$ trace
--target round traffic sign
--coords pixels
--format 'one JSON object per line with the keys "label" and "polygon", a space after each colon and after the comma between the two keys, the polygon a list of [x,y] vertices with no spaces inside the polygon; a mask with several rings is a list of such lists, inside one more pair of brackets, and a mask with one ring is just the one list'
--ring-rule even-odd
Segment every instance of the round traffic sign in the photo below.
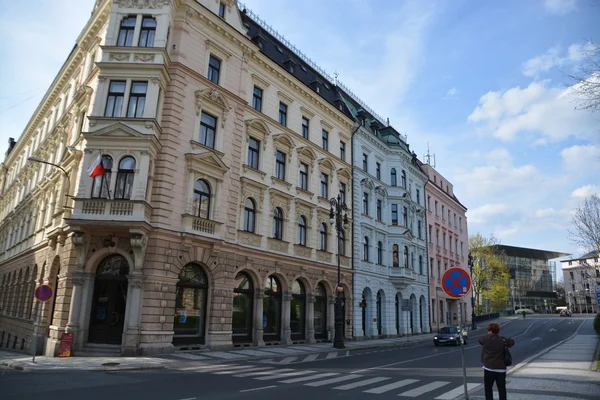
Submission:
{"label": "round traffic sign", "polygon": [[36,288],[35,292],[35,296],[37,300],[41,302],[45,302],[51,299],[53,294],[52,288],[50,286],[46,285],[41,285]]}
{"label": "round traffic sign", "polygon": [[459,298],[465,295],[470,291],[471,287],[471,279],[467,271],[463,269],[458,267],[448,269],[443,275],[442,280],[442,288],[447,295],[454,298]]}

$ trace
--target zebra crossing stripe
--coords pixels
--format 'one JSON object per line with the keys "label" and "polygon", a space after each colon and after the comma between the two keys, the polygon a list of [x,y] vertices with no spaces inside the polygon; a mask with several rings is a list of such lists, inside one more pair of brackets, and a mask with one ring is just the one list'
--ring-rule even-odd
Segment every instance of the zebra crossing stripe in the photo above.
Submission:
{"label": "zebra crossing stripe", "polygon": [[288,364],[294,361],[299,358],[296,356],[292,357],[287,357],[280,361],[279,363],[282,364]]}
{"label": "zebra crossing stripe", "polygon": [[329,352],[326,357],[326,359],[329,359],[336,358],[338,354],[338,352]]}
{"label": "zebra crossing stripe", "polygon": [[398,396],[409,397],[417,397],[422,395],[425,393],[435,390],[448,384],[451,382],[441,381],[435,381],[430,383],[399,394]]}
{"label": "zebra crossing stripe", "polygon": [[375,388],[364,391],[364,393],[379,394],[383,393],[399,388],[418,382],[420,380],[412,379],[406,379]]}
{"label": "zebra crossing stripe", "polygon": [[218,370],[223,369],[229,367],[231,367],[231,365],[223,364],[224,365],[216,364],[214,365],[202,365],[198,366],[198,365],[194,366],[177,368],[177,370],[182,371],[189,371],[191,370],[200,372],[200,371],[209,369],[212,370]]}
{"label": "zebra crossing stripe", "polygon": [[322,374],[316,375],[291,379],[280,381],[278,382],[280,383],[284,383],[288,384],[301,382],[318,379],[320,378],[339,375],[339,373],[324,373]]}
{"label": "zebra crossing stripe", "polygon": [[240,366],[232,367],[227,370],[214,372],[214,374],[221,375],[227,375],[234,374],[250,370],[255,371],[258,369],[251,365],[247,365],[245,366]]}
{"label": "zebra crossing stripe", "polygon": [[[439,396],[434,399],[438,400],[452,400],[464,393],[464,386],[462,385],[458,387]],[[469,391],[478,387],[482,385],[479,383],[467,383],[467,390]]]}
{"label": "zebra crossing stripe", "polygon": [[374,377],[376,378],[372,378],[365,380],[352,383],[336,387],[332,388],[334,389],[339,390],[348,390],[380,382],[391,379],[392,378],[386,377]]}
{"label": "zebra crossing stripe", "polygon": [[253,379],[260,380],[270,380],[279,379],[287,377],[303,375],[314,373],[317,371],[303,370],[299,370],[301,371],[297,371],[288,373],[278,374],[271,376],[267,376],[255,378]]}
{"label": "zebra crossing stripe", "polygon": [[[236,377],[245,377],[256,376],[267,375],[272,373],[274,372],[270,370],[275,368],[269,368],[269,370],[268,371],[256,372],[245,373],[237,375],[233,375]],[[292,369],[280,369],[279,368],[278,373],[295,371]]]}
{"label": "zebra crossing stripe", "polygon": [[308,362],[316,360],[319,355],[320,354],[313,354],[306,356],[303,360],[303,362]]}
{"label": "zebra crossing stripe", "polygon": [[334,383],[345,381],[357,378],[362,377],[362,375],[354,375],[350,374],[344,376],[333,378],[318,382],[309,383],[305,384],[305,386],[318,387],[328,385]]}

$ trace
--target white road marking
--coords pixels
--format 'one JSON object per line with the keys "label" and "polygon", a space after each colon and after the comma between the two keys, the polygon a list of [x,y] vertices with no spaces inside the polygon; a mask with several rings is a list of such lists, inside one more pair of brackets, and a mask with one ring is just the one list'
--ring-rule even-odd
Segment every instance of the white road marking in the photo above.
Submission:
{"label": "white road marking", "polygon": [[301,382],[318,379],[320,378],[339,375],[339,373],[324,373],[322,374],[316,375],[291,379],[280,381],[278,382],[281,383],[287,383],[285,384],[292,383],[296,383]]}
{"label": "white road marking", "polygon": [[329,379],[322,381],[310,383],[305,384],[305,386],[318,387],[323,386],[334,383],[340,382],[357,378],[361,377],[361,375],[354,375],[351,374],[343,376]]}
{"label": "white road marking", "polygon": [[430,383],[402,393],[397,396],[410,397],[418,397],[425,393],[435,390],[448,384],[451,382],[441,381],[435,381]]}
{"label": "white road marking", "polygon": [[247,392],[261,390],[277,387],[276,385],[270,385],[272,386],[267,386],[258,388],[254,388],[250,389],[240,390],[240,392]]}
{"label": "white road marking", "polygon": [[263,370],[272,369],[272,367],[257,367],[252,365],[250,366],[246,366],[242,369],[238,369],[226,371],[220,371],[213,373],[215,374],[222,375],[239,374],[244,372],[249,371],[255,372]]}
{"label": "white road marking", "polygon": [[334,389],[339,390],[348,390],[353,389],[359,387],[365,386],[383,381],[391,379],[392,378],[384,377],[374,377],[376,378],[372,378],[365,380],[352,383],[332,388]]}
{"label": "white road marking", "polygon": [[[254,376],[267,375],[273,373],[272,369],[275,369],[270,367],[268,371],[256,372],[252,372],[235,375],[233,376],[236,377],[245,377]],[[295,371],[292,369],[280,369],[276,372],[280,373],[283,372],[288,372]]]}
{"label": "white road marking", "polygon": [[218,370],[226,368],[231,367],[231,365],[201,365],[199,366],[191,366],[187,367],[177,368],[177,370],[182,371],[190,371],[188,370],[198,371],[210,369],[213,370]]}
{"label": "white road marking", "polygon": [[337,352],[329,352],[326,357],[326,359],[336,358],[338,354]]}
{"label": "white road marking", "polygon": [[191,398],[179,399],[180,400],[196,400],[196,397]]}
{"label": "white road marking", "polygon": [[279,379],[287,377],[303,375],[314,373],[317,371],[303,370],[305,371],[300,370],[302,371],[289,372],[291,373],[276,374],[271,376],[267,376],[255,378],[253,379],[260,380],[272,380]]}
{"label": "white road marking", "polygon": [[[462,385],[458,387],[439,396],[434,399],[438,400],[452,400],[464,393],[464,385]],[[479,383],[467,383],[467,391],[469,391],[478,387],[482,385]]]}
{"label": "white road marking", "polygon": [[418,382],[418,380],[414,379],[407,379],[392,383],[379,387],[371,389],[364,391],[366,393],[379,394],[399,388],[405,386]]}
{"label": "white road marking", "polygon": [[244,370],[254,369],[254,366],[250,365],[246,365],[242,366],[233,366],[223,371],[220,371],[214,372],[214,374],[223,375],[231,374],[236,373],[242,372]]}
{"label": "white road marking", "polygon": [[309,355],[305,358],[302,360],[305,362],[313,361],[316,360],[319,354],[313,354]]}
{"label": "white road marking", "polygon": [[279,364],[288,364],[294,361],[299,358],[296,356],[294,357],[287,357],[280,361]]}

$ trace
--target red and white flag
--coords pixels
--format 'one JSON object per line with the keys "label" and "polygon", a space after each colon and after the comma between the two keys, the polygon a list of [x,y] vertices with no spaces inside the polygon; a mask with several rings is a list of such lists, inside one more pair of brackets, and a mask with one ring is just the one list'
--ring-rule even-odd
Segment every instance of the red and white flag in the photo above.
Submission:
{"label": "red and white flag", "polygon": [[87,171],[90,178],[94,178],[105,174],[105,171],[103,163],[103,158],[101,152],[92,164],[88,169]]}

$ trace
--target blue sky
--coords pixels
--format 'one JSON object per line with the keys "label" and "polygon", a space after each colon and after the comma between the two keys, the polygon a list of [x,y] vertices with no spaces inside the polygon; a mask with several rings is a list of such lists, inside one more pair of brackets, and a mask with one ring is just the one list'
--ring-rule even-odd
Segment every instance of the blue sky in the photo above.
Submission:
{"label": "blue sky", "polygon": [[[436,157],[437,169],[454,184],[457,196],[468,207],[469,233],[495,234],[504,244],[577,253],[582,252],[567,239],[572,212],[586,195],[600,192],[600,116],[576,110],[567,87],[569,82],[564,75],[578,66],[587,40],[600,41],[600,2],[596,0],[515,0],[493,1],[455,0],[306,0],[299,2],[264,0],[246,0],[245,4],[331,75],[337,70],[340,80],[401,132],[407,135],[411,146],[422,159],[428,145]],[[0,140],[3,154],[9,136],[18,137],[51,81],[70,51],[92,8],[94,0],[42,0],[29,2],[0,2],[0,33],[12,39],[0,42]]]}

